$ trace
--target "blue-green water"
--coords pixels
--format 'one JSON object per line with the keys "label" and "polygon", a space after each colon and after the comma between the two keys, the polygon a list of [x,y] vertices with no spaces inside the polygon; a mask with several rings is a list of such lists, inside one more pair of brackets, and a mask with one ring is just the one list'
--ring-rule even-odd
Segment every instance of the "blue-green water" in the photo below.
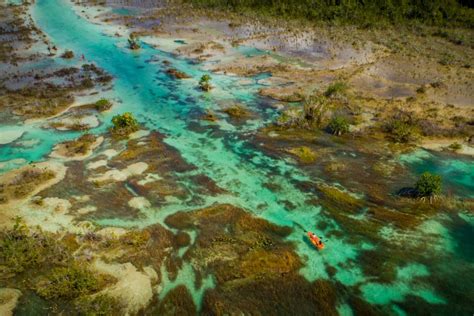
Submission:
{"label": "blue-green water", "polygon": [[[308,202],[315,195],[298,189],[298,182],[315,182],[291,163],[270,157],[246,141],[246,136],[274,118],[275,111],[259,107],[258,84],[240,83],[240,78],[212,74],[215,89],[209,94],[204,94],[196,88],[199,77],[206,72],[190,61],[163,52],[144,44],[140,52],[132,52],[126,49],[126,39],[106,36],[99,25],[92,24],[76,15],[66,0],[38,0],[33,9],[33,17],[38,26],[45,32],[58,47],[71,49],[78,55],[82,54],[115,77],[114,88],[107,96],[123,101],[110,112],[101,115],[102,125],[92,131],[99,134],[105,131],[112,116],[127,111],[133,112],[147,129],[160,131],[165,137],[165,142],[178,150],[183,158],[230,193],[216,196],[204,196],[194,192],[198,199],[182,201],[175,199],[157,209],[151,208],[142,210],[144,216],[136,219],[111,218],[99,220],[97,224],[127,227],[144,227],[158,222],[164,225],[164,219],[169,215],[179,211],[189,211],[219,203],[230,203],[278,225],[291,226],[296,222],[308,230],[313,230],[320,224],[325,224],[328,230],[342,232],[332,238],[323,252],[317,254],[307,243],[303,242],[301,229],[294,229],[287,239],[294,242],[297,252],[304,264],[300,272],[309,282],[319,279],[332,279],[348,287],[360,290],[362,297],[371,304],[392,306],[393,311],[401,309],[393,303],[402,302],[409,296],[418,297],[427,303],[446,305],[447,301],[442,292],[438,294],[429,281],[434,268],[417,262],[405,262],[396,268],[396,280],[389,284],[376,282],[364,274],[357,262],[362,251],[379,250],[376,241],[363,238],[349,242],[339,224],[323,212],[321,207]],[[25,132],[20,141],[36,139],[38,143],[30,147],[12,146],[0,146],[0,160],[23,159],[27,161],[37,161],[43,159],[56,143],[76,137],[77,133],[48,131],[35,122],[28,125],[0,127],[4,130],[18,129]],[[242,102],[265,119],[250,122],[238,128],[221,119],[216,128],[190,129],[192,123],[207,127],[208,123],[202,122],[196,114],[219,109],[218,102]],[[205,289],[215,286],[211,275],[206,277],[201,288],[196,288],[194,284],[194,272],[189,264],[184,264],[176,280],[170,282],[163,269],[162,274],[165,292],[180,284],[186,285],[198,306]],[[190,75],[195,79],[180,81],[172,80],[165,72],[162,60],[168,60],[173,67]],[[462,170],[458,185],[468,191],[472,187],[472,165]],[[443,240],[453,240],[449,231],[432,229],[428,232]],[[385,231],[379,233],[395,238],[399,232],[390,227]],[[268,189],[265,183],[278,183],[281,189]],[[350,313],[350,307],[342,304],[341,313]],[[330,276],[326,269],[330,265],[335,271],[334,276]],[[185,182],[190,175],[185,173],[178,176]],[[290,211],[284,202],[289,201],[295,206]],[[254,53],[243,48],[250,56]],[[13,164],[5,169],[18,167]]]}

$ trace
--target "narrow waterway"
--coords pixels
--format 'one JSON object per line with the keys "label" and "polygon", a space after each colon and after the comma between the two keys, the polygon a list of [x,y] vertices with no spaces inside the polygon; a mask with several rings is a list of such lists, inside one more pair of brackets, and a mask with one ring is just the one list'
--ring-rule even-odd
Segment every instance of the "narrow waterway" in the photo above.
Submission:
{"label": "narrow waterway", "polygon": [[[310,282],[320,278],[329,279],[326,266],[335,269],[335,280],[348,287],[358,286],[362,295],[369,303],[387,305],[402,301],[407,297],[418,297],[431,304],[447,304],[450,296],[445,293],[437,293],[430,283],[430,276],[435,269],[416,262],[407,262],[396,268],[397,274],[395,283],[387,284],[373,282],[363,273],[358,261],[360,252],[377,248],[377,241],[362,238],[356,243],[347,241],[342,230],[339,237],[333,237],[324,252],[316,253],[304,240],[302,231],[295,223],[310,231],[323,222],[328,229],[335,230],[340,229],[336,221],[322,214],[321,208],[307,201],[315,197],[298,189],[298,183],[322,181],[307,176],[293,164],[269,157],[253,145],[246,141],[246,136],[276,115],[273,109],[259,105],[261,101],[257,94],[258,84],[243,83],[240,78],[213,74],[214,92],[205,95],[196,89],[198,78],[206,72],[190,61],[161,51],[146,45],[138,52],[132,52],[126,48],[126,37],[119,38],[107,35],[102,26],[94,24],[78,16],[66,0],[38,0],[32,10],[34,21],[60,49],[70,49],[79,54],[84,54],[89,62],[95,63],[114,77],[114,88],[105,95],[121,102],[110,112],[101,117],[103,124],[92,131],[98,134],[105,131],[113,114],[131,111],[148,130],[156,130],[165,135],[165,142],[178,150],[183,158],[229,193],[216,196],[207,196],[197,193],[200,198],[184,201],[174,200],[156,210],[150,207],[143,218],[135,219],[110,218],[99,220],[96,224],[125,227],[144,227],[157,223],[164,224],[164,219],[169,215],[179,211],[193,210],[219,203],[230,203],[278,225],[295,227],[288,239],[294,241],[298,253],[305,265],[300,272]],[[18,127],[28,137],[39,139],[38,144],[25,150],[7,146],[0,148],[2,157],[35,161],[42,159],[56,143],[76,137],[76,133],[56,133],[51,130],[45,130],[34,124]],[[237,101],[248,105],[260,113],[264,120],[252,121],[237,128],[223,121],[217,125],[209,125],[196,115],[210,109],[218,109],[217,103],[226,100]],[[191,292],[198,307],[205,289],[214,286],[213,276],[207,276],[199,289],[193,285],[194,275],[190,264],[184,264],[177,279],[170,283],[163,269],[163,289],[161,297],[174,286],[184,284]],[[164,60],[170,62],[173,67],[189,74],[196,79],[180,81],[173,80],[165,73]],[[447,230],[440,229],[435,232],[443,242],[455,242]],[[463,261],[459,258],[460,270],[471,269],[472,258]],[[426,224],[425,231],[431,233],[439,227],[437,222]],[[281,189],[268,189],[267,183],[278,183]],[[387,227],[385,234],[396,234],[391,227]],[[182,180],[185,184],[189,175],[181,174]],[[471,178],[464,181],[469,188],[472,184]],[[351,314],[346,309],[340,308],[341,314]],[[287,209],[288,200],[294,207]],[[394,312],[404,312],[394,307]]]}

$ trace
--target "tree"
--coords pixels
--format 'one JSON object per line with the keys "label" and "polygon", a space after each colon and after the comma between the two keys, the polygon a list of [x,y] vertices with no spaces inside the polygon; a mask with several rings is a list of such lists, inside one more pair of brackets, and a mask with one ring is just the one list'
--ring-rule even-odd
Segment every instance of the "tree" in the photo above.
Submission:
{"label": "tree", "polygon": [[111,129],[112,133],[118,136],[126,136],[138,130],[139,126],[138,122],[134,117],[132,113],[128,112],[127,112],[120,115],[117,115],[112,118],[113,128]]}
{"label": "tree", "polygon": [[209,91],[213,88],[212,87],[210,83],[211,78],[212,79],[210,75],[206,74],[202,76],[199,82],[199,87],[204,91]]}
{"label": "tree", "polygon": [[128,40],[129,48],[133,50],[136,50],[141,48],[140,44],[138,43],[138,39],[134,33],[131,33]]}
{"label": "tree", "polygon": [[427,172],[424,172],[420,177],[416,183],[415,186],[416,193],[419,197],[424,198],[429,197],[433,197],[441,194],[442,186],[442,180],[441,176]]}

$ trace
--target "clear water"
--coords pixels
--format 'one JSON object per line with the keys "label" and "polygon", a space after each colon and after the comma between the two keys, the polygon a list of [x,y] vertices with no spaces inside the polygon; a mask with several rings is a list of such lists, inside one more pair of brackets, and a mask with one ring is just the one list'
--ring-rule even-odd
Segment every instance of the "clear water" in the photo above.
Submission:
{"label": "clear water", "polygon": [[[306,202],[315,196],[298,189],[297,184],[303,181],[314,181],[292,164],[268,156],[246,141],[246,135],[256,130],[276,115],[273,111],[256,106],[259,101],[256,91],[261,87],[256,83],[250,85],[238,82],[241,78],[212,74],[215,89],[209,94],[204,94],[196,89],[198,78],[206,72],[184,58],[180,58],[146,45],[138,52],[132,52],[125,48],[127,39],[107,36],[99,25],[93,24],[77,16],[66,0],[38,0],[34,6],[33,17],[38,26],[60,47],[71,49],[78,55],[82,54],[115,77],[113,90],[109,95],[123,102],[99,118],[105,123],[92,131],[98,133],[104,132],[113,115],[127,111],[133,112],[147,129],[160,131],[166,136],[165,142],[178,150],[183,158],[226,190],[230,194],[215,196],[202,196],[198,199],[188,200],[171,199],[157,211],[153,207],[141,210],[144,216],[133,220],[117,218],[100,219],[97,224],[127,227],[144,227],[156,223],[164,224],[164,219],[169,215],[179,211],[190,211],[217,203],[230,203],[278,225],[293,226],[297,223],[307,230],[314,230],[318,224],[325,223],[332,230],[340,229],[337,222],[323,214],[320,207]],[[295,228],[287,240],[293,241],[304,265],[300,272],[310,282],[319,279],[331,279],[324,267],[330,266],[335,269],[334,279],[348,287],[359,288],[365,300],[375,305],[387,305],[396,313],[403,313],[402,309],[393,303],[402,302],[407,296],[415,296],[431,304],[447,304],[442,293],[437,293],[430,284],[431,267],[415,262],[406,262],[397,268],[396,281],[388,284],[374,282],[365,276],[357,261],[362,251],[378,248],[374,241],[362,240],[349,242],[345,237],[332,237],[328,247],[322,253],[315,253],[314,249],[304,241],[304,235],[300,228]],[[43,159],[56,143],[77,137],[78,133],[46,130],[36,123],[19,126],[3,126],[2,130],[20,130],[24,135],[18,140],[30,146],[0,146],[0,160],[35,161]],[[217,128],[204,128],[199,131],[189,128],[191,124],[206,126],[195,114],[218,109],[217,103],[226,100],[246,104],[255,111],[261,111],[262,120],[252,121],[238,128],[221,120]],[[200,288],[195,288],[193,269],[186,262],[179,272],[177,280],[170,282],[163,268],[163,293],[167,293],[175,286],[184,284],[191,293],[198,307],[205,289],[215,286],[212,276],[206,276]],[[172,66],[187,73],[196,79],[180,81],[171,80],[163,67],[163,59],[171,62]],[[466,179],[459,180],[459,185],[466,190],[472,189],[472,166],[460,165]],[[439,238],[447,240],[451,238],[449,231],[430,231]],[[351,315],[352,311],[348,305],[342,304],[337,308],[342,315]],[[272,190],[266,188],[265,183],[279,183],[281,190]],[[448,167],[436,165],[433,161],[433,167],[448,173]],[[291,201],[296,207],[291,210],[287,209],[284,201]],[[6,164],[1,171],[17,167],[17,163]],[[418,166],[416,160],[406,157],[405,162]],[[241,49],[251,55],[263,53],[243,48]],[[192,172],[179,175],[185,183]],[[387,233],[394,237],[397,232],[389,227]],[[457,172],[458,163],[452,163],[453,172]],[[422,156],[421,164],[425,167],[425,160]]]}

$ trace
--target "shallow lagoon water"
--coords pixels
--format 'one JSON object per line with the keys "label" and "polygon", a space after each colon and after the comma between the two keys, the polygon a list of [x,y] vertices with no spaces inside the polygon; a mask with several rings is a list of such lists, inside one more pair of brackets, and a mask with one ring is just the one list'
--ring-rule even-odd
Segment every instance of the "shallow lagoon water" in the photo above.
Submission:
{"label": "shallow lagoon water", "polygon": [[[388,284],[373,282],[365,275],[358,263],[360,252],[378,248],[374,240],[360,240],[356,243],[350,242],[343,237],[332,237],[325,252],[315,253],[313,248],[305,242],[300,226],[307,230],[312,230],[321,223],[334,230],[341,229],[336,221],[323,214],[321,207],[308,202],[314,196],[297,188],[298,183],[318,180],[311,179],[291,163],[267,156],[255,146],[246,141],[246,135],[262,126],[267,120],[256,120],[238,128],[221,122],[215,127],[196,130],[189,127],[194,124],[208,128],[208,123],[201,121],[196,113],[203,113],[207,110],[219,111],[219,102],[239,102],[247,105],[269,121],[276,113],[269,109],[259,107],[260,100],[256,93],[260,86],[256,84],[240,84],[241,78],[212,74],[215,88],[211,94],[204,94],[196,88],[198,79],[175,81],[168,76],[161,61],[168,60],[176,69],[184,71],[194,78],[198,78],[206,72],[191,62],[146,45],[138,52],[132,52],[126,49],[126,39],[106,36],[99,25],[92,24],[76,15],[68,2],[61,0],[38,0],[33,9],[33,19],[56,45],[83,55],[115,77],[114,88],[109,95],[122,102],[100,118],[104,124],[92,131],[99,134],[105,131],[112,116],[127,111],[133,112],[148,130],[157,130],[165,135],[165,142],[178,150],[183,158],[229,193],[216,196],[199,195],[199,199],[187,200],[171,199],[157,210],[152,207],[140,210],[144,216],[136,219],[108,218],[97,220],[96,224],[127,227],[144,227],[157,223],[163,224],[166,217],[179,211],[191,211],[218,203],[230,203],[278,225],[295,227],[287,239],[294,242],[298,254],[304,263],[300,273],[310,282],[320,279],[331,279],[324,267],[331,266],[336,270],[334,278],[344,286],[359,288],[365,300],[375,305],[390,305],[394,313],[403,312],[395,303],[404,301],[407,296],[416,296],[430,304],[447,304],[446,299],[431,286],[429,280],[433,268],[416,262],[407,262],[396,268],[396,280]],[[37,161],[44,158],[58,142],[77,137],[78,133],[44,130],[37,122],[21,126],[7,126],[1,128],[23,134],[17,142],[39,140],[29,146],[18,146],[14,143],[0,147],[1,160],[21,162]],[[401,159],[418,170],[427,168],[431,171],[460,172],[461,176],[451,182],[466,193],[472,188],[472,164],[454,161],[447,162],[447,166],[437,166],[433,158],[417,155]],[[200,288],[195,288],[193,268],[185,262],[174,281],[169,281],[163,268],[162,296],[176,286],[185,284],[198,307],[205,289],[214,287],[212,275],[206,276]],[[450,231],[433,225],[429,228],[440,231],[439,239],[451,241]],[[192,189],[189,172],[177,175]],[[339,309],[341,314],[351,314],[350,306],[342,304]],[[265,183],[278,183],[281,189],[268,189]],[[295,208],[289,210],[284,201],[291,201]],[[19,165],[10,163],[1,172]],[[396,231],[388,229],[388,234],[393,237]],[[251,55],[255,51],[241,48]]]}

